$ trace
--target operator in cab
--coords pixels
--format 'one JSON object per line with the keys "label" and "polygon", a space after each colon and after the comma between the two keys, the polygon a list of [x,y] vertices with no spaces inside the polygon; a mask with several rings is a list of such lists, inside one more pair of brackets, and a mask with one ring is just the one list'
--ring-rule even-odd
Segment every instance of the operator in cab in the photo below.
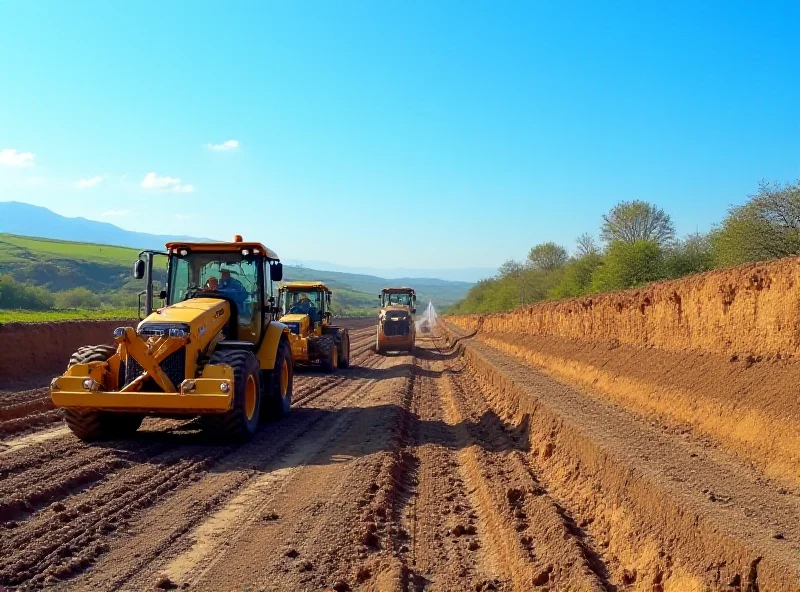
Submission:
{"label": "operator in cab", "polygon": [[298,300],[291,308],[289,312],[297,314],[304,314],[308,315],[312,323],[316,323],[321,321],[321,316],[316,306],[309,298],[307,294],[301,293],[299,296]]}
{"label": "operator in cab", "polygon": [[224,269],[220,271],[221,279],[219,280],[213,276],[208,278],[205,285],[206,290],[219,292],[231,298],[237,306],[237,310],[240,315],[246,313],[246,309],[247,291],[241,282],[237,279],[232,277],[229,270]]}

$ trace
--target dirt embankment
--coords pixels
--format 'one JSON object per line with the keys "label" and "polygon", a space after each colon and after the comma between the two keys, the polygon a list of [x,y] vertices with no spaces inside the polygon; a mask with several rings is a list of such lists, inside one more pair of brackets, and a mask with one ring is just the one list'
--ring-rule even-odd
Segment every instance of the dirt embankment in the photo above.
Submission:
{"label": "dirt embankment", "polygon": [[467,332],[477,331],[478,339],[500,351],[542,369],[557,378],[587,388],[591,396],[599,397],[654,420],[676,433],[691,433],[734,452],[771,477],[792,485],[800,484],[800,411],[796,404],[796,386],[800,371],[800,259],[787,259],[775,262],[727,269],[629,291],[530,306],[510,313],[449,317],[447,321]]}
{"label": "dirt embankment", "polygon": [[[770,357],[796,356],[800,350],[800,259],[792,258],[773,262],[720,270],[624,292],[591,296],[525,307],[512,312],[483,316],[482,329],[489,333],[515,333],[540,336],[553,336],[596,341],[602,340],[677,352],[691,350],[719,354]],[[480,315],[466,315],[447,319],[465,330],[476,329]]]}
{"label": "dirt embankment", "polygon": [[14,323],[0,324],[0,341],[3,345],[3,354],[0,358],[0,388],[22,381],[27,377],[42,377],[63,372],[72,353],[82,346],[113,342],[112,333],[117,326],[135,324],[130,320],[104,320],[102,321],[72,321],[41,323]]}

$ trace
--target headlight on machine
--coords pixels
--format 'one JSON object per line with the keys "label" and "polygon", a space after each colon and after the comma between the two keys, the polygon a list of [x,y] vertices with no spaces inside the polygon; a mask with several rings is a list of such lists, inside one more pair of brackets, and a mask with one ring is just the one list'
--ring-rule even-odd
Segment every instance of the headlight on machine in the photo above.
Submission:
{"label": "headlight on machine", "polygon": [[92,378],[88,378],[83,381],[82,385],[85,389],[92,392],[97,392],[100,388],[100,384]]}
{"label": "headlight on machine", "polygon": [[152,337],[150,336],[160,337],[167,336],[173,338],[182,338],[189,334],[191,330],[190,325],[183,323],[176,324],[174,323],[146,323],[139,326],[137,332],[140,337]]}

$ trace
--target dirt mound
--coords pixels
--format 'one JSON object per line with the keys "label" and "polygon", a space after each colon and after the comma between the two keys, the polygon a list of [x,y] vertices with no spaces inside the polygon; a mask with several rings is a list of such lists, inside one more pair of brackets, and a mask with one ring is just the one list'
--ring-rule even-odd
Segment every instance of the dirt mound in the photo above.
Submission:
{"label": "dirt mound", "polygon": [[596,295],[556,302],[533,305],[508,313],[451,317],[446,320],[468,331],[476,329],[479,322],[486,333],[511,333],[529,336],[554,336],[588,341],[625,344],[677,352],[690,350],[729,355],[761,357],[767,359],[797,356],[800,347],[800,258],[791,258],[772,262],[720,270],[624,292]]}

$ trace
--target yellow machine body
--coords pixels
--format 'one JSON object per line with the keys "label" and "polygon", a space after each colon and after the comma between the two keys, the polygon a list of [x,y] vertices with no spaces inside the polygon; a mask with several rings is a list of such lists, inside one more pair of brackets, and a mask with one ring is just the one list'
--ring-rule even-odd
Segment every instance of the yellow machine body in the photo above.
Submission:
{"label": "yellow machine body", "polygon": [[[416,327],[413,316],[416,311],[415,306],[416,296],[413,288],[405,287],[384,288],[379,296],[381,303],[381,308],[378,314],[378,322],[376,334],[376,350],[380,353],[388,351],[411,351],[415,344]],[[409,304],[400,304],[392,301],[397,297],[393,295],[407,296]]]}
{"label": "yellow machine body", "polygon": [[[280,322],[286,324],[289,329],[289,340],[291,345],[293,361],[300,364],[306,364],[321,361],[331,353],[319,346],[324,342],[319,339],[324,335],[333,335],[338,349],[338,355],[347,358],[349,353],[349,336],[346,331],[333,326],[331,322],[331,290],[321,281],[296,281],[284,283],[279,290],[279,298],[284,314],[280,318]],[[312,320],[310,314],[298,312],[291,312],[289,304],[300,294],[315,295],[317,320]]]}
{"label": "yellow machine body", "polygon": [[[61,376],[51,382],[51,397],[55,406],[83,411],[113,411],[159,415],[190,415],[223,413],[231,409],[234,393],[234,371],[229,365],[204,363],[224,339],[224,329],[231,319],[231,303],[225,299],[213,297],[195,297],[170,304],[147,315],[136,327],[120,327],[114,331],[115,353],[107,361],[74,364]],[[263,371],[272,370],[275,366],[280,339],[288,339],[289,331],[285,324],[269,319],[268,314],[261,320],[262,334],[253,339],[254,343],[236,342],[255,354]],[[278,257],[259,243],[169,243],[167,251],[185,247],[197,252],[223,252],[259,249],[255,253]],[[172,376],[181,375],[181,380],[172,381],[161,365],[180,350],[185,350],[183,371],[173,369]],[[136,363],[138,377],[125,383],[125,369]]]}

